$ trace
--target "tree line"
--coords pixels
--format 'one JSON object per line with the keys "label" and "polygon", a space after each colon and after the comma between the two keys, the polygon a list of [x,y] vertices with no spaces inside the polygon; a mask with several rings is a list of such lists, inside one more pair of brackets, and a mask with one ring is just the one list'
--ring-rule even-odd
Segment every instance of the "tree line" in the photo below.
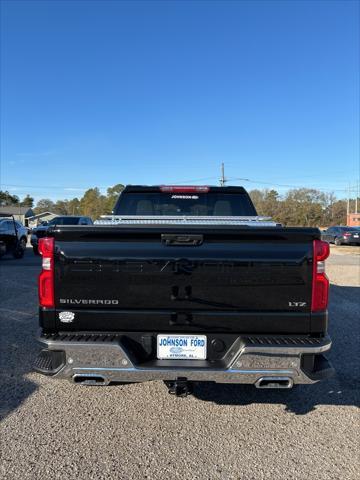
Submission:
{"label": "tree line", "polygon": [[[309,226],[324,227],[332,225],[346,225],[347,219],[347,200],[338,200],[333,193],[325,193],[315,189],[300,188],[298,189],[292,189],[282,196],[275,190],[253,190],[249,192],[250,195],[259,215],[269,216],[274,220],[286,226]],[[354,205],[354,198],[351,203]]]}
{"label": "tree line", "polygon": [[[346,225],[347,201],[337,199],[333,193],[325,193],[315,189],[300,188],[290,190],[283,195],[272,189],[260,190],[256,189],[249,191],[250,195],[259,215],[272,217],[273,220],[288,226],[313,226]],[[47,198],[41,199],[34,206],[34,200],[30,195],[26,195],[22,200],[6,191],[0,191],[0,205],[19,205],[33,208],[36,214],[48,211],[61,215],[84,215],[89,216],[95,220],[102,215],[111,214],[119,193],[123,190],[124,185],[118,184],[107,189],[106,194],[102,194],[97,187],[88,189],[81,198],[77,198],[54,201]]]}
{"label": "tree line", "polygon": [[81,198],[74,198],[54,201],[48,198],[40,199],[35,205],[34,200],[30,195],[26,195],[22,201],[17,195],[12,195],[6,191],[0,191],[0,206],[17,205],[32,208],[35,214],[46,212],[51,212],[60,215],[84,215],[96,219],[103,215],[111,213],[119,194],[124,188],[123,184],[119,184],[108,188],[106,194],[101,194],[100,190],[96,187],[88,189]]}

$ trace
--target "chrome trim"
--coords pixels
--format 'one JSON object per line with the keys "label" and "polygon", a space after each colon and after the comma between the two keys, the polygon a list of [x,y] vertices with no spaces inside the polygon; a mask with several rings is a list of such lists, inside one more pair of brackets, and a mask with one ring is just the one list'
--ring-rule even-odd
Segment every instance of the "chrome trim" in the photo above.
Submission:
{"label": "chrome trim", "polygon": [[145,368],[134,365],[118,341],[92,342],[79,342],[48,340],[42,337],[38,340],[51,350],[61,350],[65,352],[67,364],[53,377],[72,379],[74,375],[101,375],[105,380],[105,384],[112,382],[139,382],[155,380],[171,380],[177,377],[183,377],[193,381],[211,381],[219,383],[238,383],[255,384],[263,378],[270,377],[286,377],[296,384],[309,384],[318,381],[309,378],[301,368],[301,355],[305,353],[321,353],[331,348],[331,342],[329,337],[325,337],[319,345],[271,345],[257,345],[245,344],[240,337],[236,348],[230,353],[234,359],[226,369],[186,367],[184,361],[173,368],[165,367],[153,367]]}
{"label": "chrome trim", "polygon": [[156,216],[120,215],[105,215],[93,223],[96,225],[108,225],[131,224],[174,224],[197,225],[245,225],[263,227],[274,227],[278,225],[276,222],[271,221],[271,217],[255,216],[164,216],[160,215]]}
{"label": "chrome trim", "polygon": [[[293,379],[290,377],[280,376],[274,377],[270,376],[266,376],[258,379],[255,383],[256,388],[263,389],[270,388],[289,389],[293,387]],[[288,383],[284,386],[279,384],[278,386],[262,386],[261,383],[265,381],[270,382],[271,382],[276,385],[279,381],[280,382],[284,381],[285,379]]]}
{"label": "chrome trim", "polygon": [[[108,385],[109,382],[107,380],[103,375],[94,375],[90,373],[86,373],[84,374],[74,374],[72,378],[75,383],[80,384],[85,384],[90,385],[88,384],[97,385]],[[90,380],[95,377],[101,380],[101,382],[96,382],[98,381]],[[77,379],[82,379],[82,381],[77,383]]]}
{"label": "chrome trim", "polygon": [[[218,383],[249,384],[255,384],[258,379],[268,376],[284,376],[284,378],[297,377],[299,373],[295,370],[238,370],[184,369],[141,369],[132,367],[123,369],[119,368],[107,368],[95,367],[89,368],[79,367],[73,369],[72,376],[92,376],[100,372],[102,377],[106,379],[105,384],[112,382],[140,382],[160,380],[171,380],[179,377],[183,377],[190,381],[210,381]],[[56,377],[61,378],[71,378],[71,375],[61,375],[61,371]],[[302,383],[313,383],[311,382],[299,382]]]}

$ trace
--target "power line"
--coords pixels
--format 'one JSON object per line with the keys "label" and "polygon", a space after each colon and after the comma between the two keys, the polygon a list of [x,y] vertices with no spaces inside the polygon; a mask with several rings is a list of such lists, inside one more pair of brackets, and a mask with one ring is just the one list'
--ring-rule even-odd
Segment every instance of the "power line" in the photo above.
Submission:
{"label": "power line", "polygon": [[187,183],[198,182],[200,181],[213,180],[218,178],[213,176],[211,177],[206,177],[194,179],[188,180],[177,181],[173,182],[168,182],[171,184],[175,185],[179,185]]}
{"label": "power line", "polygon": [[[225,177],[225,166],[222,162],[221,171],[220,185],[224,185],[228,182],[232,180],[256,184],[287,188],[312,188],[321,191],[330,193],[333,192],[353,192],[358,193],[358,186],[356,185],[352,187],[341,189],[324,189],[320,187],[312,186],[311,187],[302,185],[286,184],[265,181],[240,177]],[[74,191],[85,191],[91,187],[83,187],[51,185],[27,185],[0,183],[0,187],[5,187],[39,189],[47,190],[48,189],[55,189],[64,190],[69,192]],[[205,177],[188,180],[177,181],[169,183],[176,184],[182,184],[216,179],[217,177],[213,176],[211,177]],[[105,186],[98,186],[99,189],[105,189],[109,188],[109,184]]]}
{"label": "power line", "polygon": [[[61,189],[65,190],[67,189],[72,190],[70,189],[77,190],[85,190],[89,188],[90,187],[77,187],[63,186],[39,185],[27,185],[9,184],[1,183],[0,186],[5,187],[26,188],[31,188],[52,189]],[[109,188],[107,187],[97,187],[100,188]]]}
{"label": "power line", "polygon": [[[43,185],[22,185],[16,184],[0,183],[0,187],[4,187],[25,188],[30,188],[51,189],[55,189],[70,190],[68,191],[75,190],[86,190],[90,188],[89,186],[85,187],[63,186]],[[168,182],[175,185],[183,183],[188,183],[209,180],[214,180],[218,178],[214,176],[213,177],[197,178],[198,179],[185,180],[173,182]],[[111,187],[113,185],[107,185],[105,186],[97,186],[97,188],[102,189],[106,189]]]}
{"label": "power line", "polygon": [[[340,192],[346,192],[349,190],[347,189],[324,189],[319,187],[313,186],[310,187],[308,186],[289,184],[280,184],[273,182],[269,182],[258,180],[245,178],[231,177],[227,180],[232,180],[243,181],[256,184],[269,185],[278,187],[291,188],[310,188],[321,191],[330,193],[335,191]],[[354,188],[353,187],[352,191],[356,189]]]}

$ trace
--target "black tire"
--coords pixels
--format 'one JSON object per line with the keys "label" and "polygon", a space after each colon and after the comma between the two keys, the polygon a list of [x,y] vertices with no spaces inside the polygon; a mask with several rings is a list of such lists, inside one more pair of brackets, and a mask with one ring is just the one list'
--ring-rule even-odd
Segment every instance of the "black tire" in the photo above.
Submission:
{"label": "black tire", "polygon": [[22,237],[19,241],[16,249],[14,250],[13,255],[14,258],[17,259],[23,258],[24,254],[26,250],[27,239],[24,237]]}
{"label": "black tire", "polygon": [[37,246],[33,246],[33,251],[34,255],[39,256],[40,254]]}
{"label": "black tire", "polygon": [[336,237],[334,241],[334,244],[338,246],[342,245],[341,239],[338,237]]}

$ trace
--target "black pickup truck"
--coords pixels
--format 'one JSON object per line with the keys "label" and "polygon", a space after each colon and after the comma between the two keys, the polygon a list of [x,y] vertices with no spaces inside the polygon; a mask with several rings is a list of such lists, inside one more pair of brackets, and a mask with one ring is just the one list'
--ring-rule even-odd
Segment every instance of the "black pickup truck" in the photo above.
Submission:
{"label": "black pickup truck", "polygon": [[67,378],[78,384],[106,385],[112,382],[138,382],[162,379],[173,394],[188,395],[193,381],[211,381],[221,383],[248,383],[260,388],[290,388],[295,384],[313,383],[331,375],[333,370],[323,353],[331,348],[331,341],[327,333],[328,280],[324,272],[324,261],[329,255],[329,244],[320,240],[320,231],[315,228],[285,228],[257,215],[250,198],[242,187],[127,186],[120,195],[112,215],[89,226],[56,226],[48,232],[48,237],[38,240],[43,262],[39,282],[40,320],[42,349],[35,363],[36,371],[59,378]]}

